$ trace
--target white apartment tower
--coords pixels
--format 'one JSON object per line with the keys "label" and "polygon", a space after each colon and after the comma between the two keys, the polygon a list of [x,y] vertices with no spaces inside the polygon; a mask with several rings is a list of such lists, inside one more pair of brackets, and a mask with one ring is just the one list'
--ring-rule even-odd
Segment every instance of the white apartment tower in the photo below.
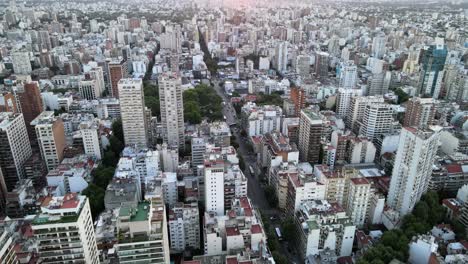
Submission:
{"label": "white apartment tower", "polygon": [[181,81],[180,77],[173,73],[167,73],[161,75],[158,80],[159,86],[160,106],[163,140],[172,148],[176,147],[183,149],[185,144],[184,135],[184,117],[183,98],[182,94]]}
{"label": "white apartment tower", "polygon": [[137,145],[138,146],[147,146],[148,139],[147,138],[147,126],[145,116],[145,108],[143,88],[143,84],[142,79],[137,78],[135,79],[121,79],[118,83],[118,90],[120,101],[120,108],[125,144],[129,146]]}
{"label": "white apartment tower", "polygon": [[101,96],[104,91],[106,87],[105,86],[104,76],[103,69],[102,67],[94,67],[87,72],[87,74],[89,74],[92,79],[96,80],[96,96],[99,97]]}
{"label": "white apartment tower", "polygon": [[358,97],[354,97],[351,99],[348,111],[346,113],[345,123],[350,129],[355,130],[355,128],[362,119],[364,115],[365,111],[366,105],[370,104],[379,103],[384,103],[384,98],[381,96],[367,96],[363,97],[359,96]]}
{"label": "white apartment tower", "polygon": [[170,237],[170,246],[172,250],[183,251],[187,248],[196,249],[200,249],[200,239],[199,216],[199,211],[197,203],[185,204],[181,203],[177,203],[170,211],[168,221]]}
{"label": "white apartment tower", "polygon": [[339,86],[340,88],[349,89],[353,89],[356,87],[357,81],[357,67],[354,63],[353,61],[351,61],[341,62],[340,67],[339,82]]}
{"label": "white apartment tower", "polygon": [[11,54],[13,65],[13,67],[15,74],[29,74],[32,72],[32,68],[29,55],[29,52],[25,51],[15,51]]}
{"label": "white apartment tower", "polygon": [[100,160],[102,158],[101,151],[101,147],[100,139],[98,133],[98,129],[97,124],[95,124],[91,122],[84,122],[79,125],[79,129],[83,143],[84,150],[87,155],[90,155]]}
{"label": "white apartment tower", "polygon": [[429,182],[433,167],[433,163],[435,159],[439,144],[440,132],[439,127],[432,130],[422,130],[411,127],[404,127],[401,131],[398,147],[391,179],[387,203],[391,207],[400,214],[400,218],[411,212],[416,203],[420,200],[421,196],[427,191]]}
{"label": "white apartment tower", "polygon": [[62,197],[56,197],[48,196],[43,199],[41,206],[41,211],[34,219],[31,226],[36,240],[39,258],[39,262],[44,263],[83,263],[96,264],[100,263],[91,214],[88,198],[74,193],[69,193]]}
{"label": "white apartment tower", "polygon": [[93,100],[99,97],[100,96],[100,92],[99,92],[96,80],[92,79],[84,79],[79,82],[79,92],[82,98],[89,100]]}
{"label": "white apartment tower", "polygon": [[214,212],[219,216],[224,215],[225,211],[224,204],[224,162],[221,157],[218,157],[214,155],[210,155],[210,157],[205,160],[204,166],[204,170],[205,202],[205,208],[206,212]]}
{"label": "white apartment tower", "polygon": [[346,116],[349,111],[350,104],[353,97],[359,96],[362,94],[361,90],[357,89],[351,89],[339,88],[338,90],[336,102],[336,113],[338,117],[343,118]]}
{"label": "white apartment tower", "polygon": [[118,242],[114,244],[115,254],[117,259],[114,263],[128,264],[139,263],[170,264],[168,232],[166,218],[166,210],[164,202],[161,196],[156,195],[145,201],[141,202],[135,207],[121,207],[119,210],[119,216],[117,220],[117,228],[119,235]]}
{"label": "white apartment tower", "polygon": [[369,206],[369,202],[371,197],[371,183],[365,178],[351,178],[349,184],[349,186],[347,202],[347,206],[346,210],[349,217],[350,217],[353,224],[361,228],[365,223],[367,216]]}
{"label": "white apartment tower", "polygon": [[372,140],[372,141],[380,135],[388,133],[391,131],[394,119],[393,118],[393,109],[391,105],[378,103],[371,104],[367,104],[365,108],[362,124],[360,130],[360,134]]}
{"label": "white apartment tower", "polygon": [[55,169],[60,163],[63,159],[63,153],[66,146],[65,133],[64,125],[61,118],[55,117],[53,111],[44,111],[31,122],[31,125],[35,127],[36,136],[38,141],[41,153],[42,158],[45,162],[46,166],[49,171]]}

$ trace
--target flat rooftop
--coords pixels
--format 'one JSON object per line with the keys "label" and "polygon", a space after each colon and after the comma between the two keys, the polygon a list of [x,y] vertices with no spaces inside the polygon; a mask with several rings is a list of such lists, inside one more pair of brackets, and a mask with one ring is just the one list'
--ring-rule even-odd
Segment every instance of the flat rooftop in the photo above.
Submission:
{"label": "flat rooftop", "polygon": [[140,202],[136,208],[125,207],[121,207],[119,213],[119,217],[130,217],[130,222],[144,221],[149,219],[148,218],[150,209],[150,203],[148,202]]}

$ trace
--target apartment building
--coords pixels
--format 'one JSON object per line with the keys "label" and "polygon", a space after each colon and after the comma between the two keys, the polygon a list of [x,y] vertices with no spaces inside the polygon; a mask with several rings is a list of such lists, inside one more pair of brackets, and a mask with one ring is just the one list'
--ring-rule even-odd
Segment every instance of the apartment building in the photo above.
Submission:
{"label": "apartment building", "polygon": [[193,249],[200,249],[200,234],[199,215],[198,204],[195,202],[187,204],[181,203],[177,203],[173,208],[169,210],[168,222],[170,238],[170,248],[173,250],[180,251],[181,252],[188,248]]}
{"label": "apartment building", "polygon": [[252,137],[253,136],[263,135],[270,132],[279,132],[281,128],[282,111],[281,107],[277,106],[270,105],[258,106],[254,103],[249,102],[242,107],[242,126],[246,131],[248,136]]}
{"label": "apartment building", "polygon": [[400,214],[400,218],[409,213],[410,213],[423,194],[428,190],[431,174],[433,170],[433,166],[439,145],[440,129],[430,130],[427,129],[423,130],[411,127],[404,127],[401,132],[400,139],[393,169],[387,203],[390,207]]}
{"label": "apartment building", "polygon": [[25,177],[24,165],[32,154],[32,152],[24,120],[22,114],[14,114],[10,112],[0,112],[0,170],[2,171],[3,177],[2,181],[4,182],[7,191],[11,191],[19,180]]}
{"label": "apartment building", "polygon": [[359,178],[351,178],[350,181],[348,194],[346,211],[351,220],[354,225],[358,227],[362,227],[366,223],[371,195],[371,184],[364,176]]}
{"label": "apartment building", "polygon": [[323,127],[323,122],[317,113],[312,110],[311,108],[301,110],[299,133],[298,147],[301,161],[306,161],[315,164],[319,162],[319,157]]}
{"label": "apartment building", "polygon": [[41,204],[41,212],[35,216],[31,225],[35,238],[38,244],[37,246],[39,261],[43,263],[64,262],[77,262],[95,264],[99,264],[99,259],[90,207],[88,198],[74,193],[69,193],[64,196],[55,197],[51,196],[44,197],[40,200]]}
{"label": "apartment building", "polygon": [[161,74],[158,80],[159,87],[160,109],[161,115],[162,133],[164,142],[168,144],[169,147],[183,149],[185,146],[185,138],[184,115],[183,100],[181,82],[181,78],[177,74],[171,73]]}
{"label": "apartment building", "polygon": [[298,233],[297,238],[299,255],[304,259],[312,255],[316,255],[325,250],[334,250],[337,256],[351,256],[356,227],[352,223],[351,219],[346,214],[344,209],[336,203],[331,203],[326,200],[313,200],[304,202],[300,207],[299,211],[296,212],[295,217]]}
{"label": "apartment building", "polygon": [[147,146],[148,142],[147,131],[147,125],[145,115],[145,105],[142,79],[121,79],[117,84],[120,97],[120,110],[125,144],[129,146]]}
{"label": "apartment building", "polygon": [[30,123],[35,127],[36,135],[41,153],[42,159],[45,161],[48,171],[55,169],[60,163],[63,159],[63,153],[66,146],[64,125],[62,119],[54,116],[54,111],[44,111]]}
{"label": "apartment building", "polygon": [[124,206],[120,208],[117,220],[118,242],[113,246],[115,257],[115,261],[122,264],[127,263],[135,263],[139,262],[144,263],[170,264],[168,232],[166,218],[166,210],[162,196],[154,196],[148,200],[140,202],[136,207],[130,207]]}

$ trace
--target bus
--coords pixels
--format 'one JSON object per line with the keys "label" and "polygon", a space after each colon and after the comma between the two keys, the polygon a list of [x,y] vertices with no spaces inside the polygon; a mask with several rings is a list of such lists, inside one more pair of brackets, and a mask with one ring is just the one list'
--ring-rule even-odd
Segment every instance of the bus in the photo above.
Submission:
{"label": "bus", "polygon": [[254,177],[254,170],[252,166],[249,166],[249,171],[252,177],[253,175]]}
{"label": "bus", "polygon": [[276,234],[277,236],[279,241],[283,240],[282,239],[281,232],[279,227],[277,227],[275,228]]}

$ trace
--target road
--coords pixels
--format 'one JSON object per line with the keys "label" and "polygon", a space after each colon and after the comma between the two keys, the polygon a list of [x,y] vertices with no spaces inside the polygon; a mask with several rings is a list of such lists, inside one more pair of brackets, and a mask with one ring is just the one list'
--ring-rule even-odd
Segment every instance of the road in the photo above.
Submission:
{"label": "road", "polygon": [[[270,207],[268,200],[260,183],[259,176],[250,174],[249,166],[252,166],[256,172],[256,158],[254,153],[249,152],[249,148],[247,146],[248,139],[241,136],[238,129],[233,133],[239,145],[238,151],[238,155],[243,157],[246,167],[244,173],[248,180],[248,195],[254,207],[262,212],[266,217],[272,227],[279,227],[280,225],[281,212],[277,209]],[[239,125],[239,121],[235,110],[230,101],[230,98],[224,93],[223,88],[219,85],[219,81],[213,78],[212,81],[217,94],[222,97],[222,98],[225,103],[223,107],[223,113],[226,118],[226,122],[229,124],[235,123]],[[287,257],[293,263],[301,263],[297,255],[288,251],[286,243],[281,243],[280,253]],[[270,220],[272,216],[275,220]]]}

